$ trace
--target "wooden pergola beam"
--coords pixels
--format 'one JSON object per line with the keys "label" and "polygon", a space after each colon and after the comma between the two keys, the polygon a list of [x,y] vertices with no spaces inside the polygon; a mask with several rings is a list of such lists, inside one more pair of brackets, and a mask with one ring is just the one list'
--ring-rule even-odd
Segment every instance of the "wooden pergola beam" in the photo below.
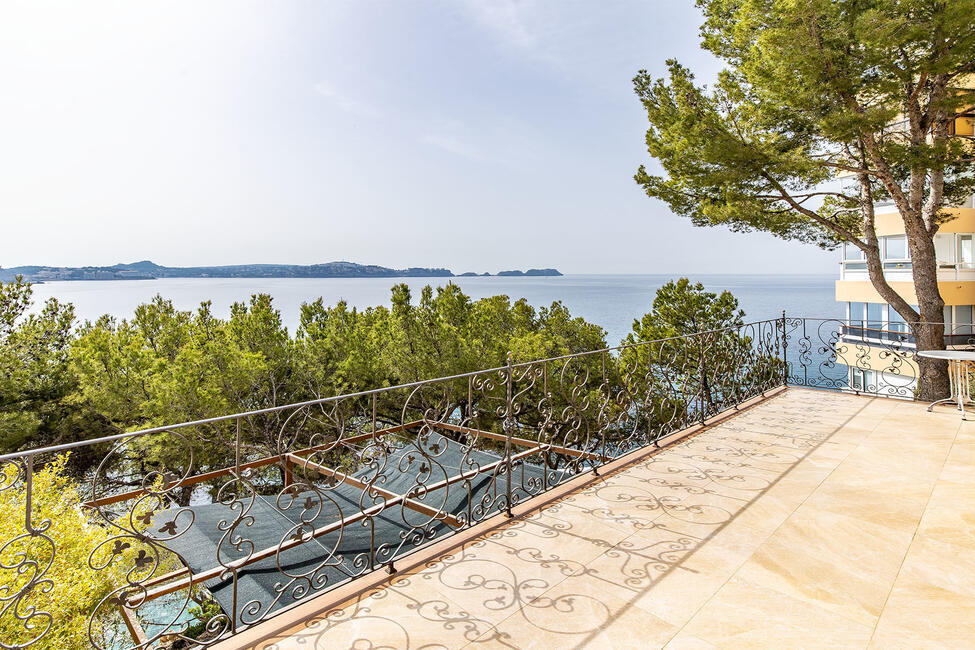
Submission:
{"label": "wooden pergola beam", "polygon": [[[357,435],[293,452],[297,455],[306,455],[332,447],[338,444],[352,444],[417,427],[423,424],[422,419],[368,433]],[[140,497],[147,493],[144,489],[140,488],[122,493],[84,502],[83,506],[95,508],[106,505],[110,505]],[[211,471],[185,478],[177,484],[181,486],[189,486],[235,473],[239,469],[235,466]],[[284,455],[272,456],[242,464],[238,467],[241,471],[283,462]]]}
{"label": "wooden pergola beam", "polygon": [[[534,447],[568,456],[599,460],[604,462],[613,459],[597,453],[568,448],[539,441],[516,437],[510,439],[512,444],[525,447]],[[439,428],[468,435],[479,436],[499,441],[505,442],[508,438],[503,434],[446,423],[425,423],[432,428]]]}
{"label": "wooden pergola beam", "polygon": [[[327,449],[338,444],[348,445],[408,430],[426,425],[433,429],[439,429],[477,436],[503,442],[508,438],[503,434],[446,423],[417,420],[406,423],[308,448],[291,452],[290,455],[303,456]],[[513,436],[510,443],[522,447],[534,447],[573,457],[598,460],[605,462],[612,458],[598,454]],[[146,491],[142,488],[85,502],[84,506],[95,508],[134,499],[144,495]],[[232,474],[237,471],[238,467],[228,467],[188,477],[179,482],[179,486],[190,486]],[[285,457],[290,454],[283,454],[241,464],[239,470],[254,469],[278,463],[286,464]]]}
{"label": "wooden pergola beam", "polygon": [[364,491],[378,494],[387,499],[402,497],[402,503],[405,507],[437,519],[442,520],[456,528],[463,527],[463,523],[459,521],[452,515],[404,495],[398,494],[375,485],[371,485],[352,476],[292,454],[285,454],[286,460],[297,466],[317,472],[336,479]]}
{"label": "wooden pergola beam", "polygon": [[120,602],[118,608],[122,619],[136,647],[147,647],[149,640],[135,613],[124,604]]}
{"label": "wooden pergola beam", "polygon": [[[385,502],[360,511],[340,520],[315,529],[308,536],[302,535],[300,539],[289,539],[276,546],[266,548],[256,552],[249,557],[230,563],[226,566],[215,567],[199,573],[189,575],[179,580],[150,589],[141,596],[141,600],[148,601],[217,577],[229,569],[239,569],[300,545],[369,517],[380,514],[389,507],[398,505],[409,498],[403,495],[395,495]],[[507,464],[509,460],[503,458],[478,468],[452,476],[426,487],[428,491],[436,490],[461,481],[470,479],[495,470]],[[539,446],[511,455],[510,462],[515,463],[531,455],[545,451]],[[190,570],[186,569],[161,576],[144,585],[147,586],[188,574]]]}

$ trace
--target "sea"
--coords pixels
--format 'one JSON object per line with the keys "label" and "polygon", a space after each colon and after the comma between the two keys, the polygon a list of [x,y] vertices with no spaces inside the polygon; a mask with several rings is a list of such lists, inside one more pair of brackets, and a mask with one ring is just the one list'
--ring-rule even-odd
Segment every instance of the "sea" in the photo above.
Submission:
{"label": "sea", "polygon": [[514,300],[523,298],[538,308],[560,300],[574,316],[579,316],[604,328],[608,345],[616,345],[630,332],[634,321],[649,311],[657,289],[670,280],[685,276],[714,292],[729,291],[735,296],[749,321],[779,318],[784,310],[788,315],[815,318],[835,318],[844,316],[843,304],[835,301],[834,292],[835,275],[671,275],[569,275],[550,277],[361,278],[271,278],[251,279],[176,278],[151,280],[46,282],[34,286],[35,303],[32,308],[37,312],[49,296],[72,303],[80,323],[107,314],[119,319],[131,317],[136,306],[149,301],[157,294],[171,300],[178,309],[193,310],[203,301],[211,301],[214,314],[227,317],[232,303],[247,300],[255,293],[269,293],[287,328],[293,333],[298,325],[301,304],[322,297],[327,305],[342,300],[358,308],[390,304],[391,288],[396,283],[408,283],[416,300],[424,285],[441,286],[452,281],[473,299],[502,294]]}

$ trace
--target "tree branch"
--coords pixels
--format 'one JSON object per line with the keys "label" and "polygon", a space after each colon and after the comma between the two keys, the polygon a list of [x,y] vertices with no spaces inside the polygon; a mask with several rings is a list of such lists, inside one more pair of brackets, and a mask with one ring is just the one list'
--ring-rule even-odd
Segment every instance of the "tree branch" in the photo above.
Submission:
{"label": "tree branch", "polygon": [[865,250],[863,243],[860,238],[845,228],[828,220],[814,211],[807,208],[802,205],[791,196],[780,183],[773,178],[766,172],[762,171],[761,174],[780,194],[780,198],[788,203],[795,210],[835,233],[843,239],[852,243]]}

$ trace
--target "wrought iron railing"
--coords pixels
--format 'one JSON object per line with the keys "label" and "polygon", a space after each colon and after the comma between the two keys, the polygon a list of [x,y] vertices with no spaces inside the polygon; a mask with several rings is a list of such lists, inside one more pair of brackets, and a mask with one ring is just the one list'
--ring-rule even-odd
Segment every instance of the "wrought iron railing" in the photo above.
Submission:
{"label": "wrought iron railing", "polygon": [[[858,320],[852,324],[840,319],[786,318],[786,357],[790,385],[850,391],[858,393],[913,399],[918,383],[917,352],[915,338],[906,325],[902,325],[903,331],[883,328],[878,324]],[[956,348],[975,348],[975,336],[971,325],[946,325],[942,323],[932,323],[943,328],[945,345]]]}
{"label": "wrought iron railing", "polygon": [[[620,457],[785,384],[911,397],[913,349],[894,341],[853,342],[842,321],[783,317],[741,326],[532,361],[516,362],[485,370],[0,456],[0,495],[21,510],[15,532],[0,541],[0,647],[46,647],[80,619],[58,595],[72,593],[82,580],[98,592],[84,617],[85,643],[96,648],[160,647],[180,641],[206,646],[316,595],[375,570],[393,570],[400,559],[433,542],[496,515],[510,515],[512,506]],[[42,500],[37,485],[50,486],[48,471],[67,452],[101,459],[87,471],[73,518],[53,518],[49,495]],[[855,387],[855,372],[875,372],[872,384]]]}

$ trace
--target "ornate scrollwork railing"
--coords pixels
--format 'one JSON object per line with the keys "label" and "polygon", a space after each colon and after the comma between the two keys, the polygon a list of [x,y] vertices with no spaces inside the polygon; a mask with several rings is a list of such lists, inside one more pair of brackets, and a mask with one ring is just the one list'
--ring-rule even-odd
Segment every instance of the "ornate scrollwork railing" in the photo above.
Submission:
{"label": "ornate scrollwork railing", "polygon": [[[0,648],[42,647],[68,622],[53,603],[84,579],[99,589],[87,618],[87,643],[94,648],[180,647],[188,642],[205,647],[311,597],[378,569],[394,570],[397,561],[426,545],[499,514],[580,474],[598,471],[603,465],[784,384],[856,391],[853,370],[877,372],[865,392],[910,397],[912,350],[904,341],[860,342],[842,321],[782,317],[741,326],[532,361],[507,360],[505,365],[454,376],[117,435],[107,438],[1,456],[0,492],[23,508],[23,525],[0,546]],[[63,529],[35,506],[33,477],[45,465],[78,446],[101,450],[102,462],[88,471],[86,492],[76,508],[84,532]],[[75,562],[69,571],[55,569],[68,561]]]}
{"label": "ornate scrollwork railing", "polygon": [[[788,383],[792,385],[848,391],[864,394],[913,399],[918,386],[919,370],[916,343],[912,329],[901,323],[898,329],[888,329],[877,323],[858,321],[849,322],[839,319],[795,318],[785,318],[786,361],[788,368]],[[917,324],[914,329],[927,326],[936,326],[944,329],[944,342],[947,347],[967,349],[975,348],[975,336],[971,325],[947,326],[939,322],[927,325]]]}

